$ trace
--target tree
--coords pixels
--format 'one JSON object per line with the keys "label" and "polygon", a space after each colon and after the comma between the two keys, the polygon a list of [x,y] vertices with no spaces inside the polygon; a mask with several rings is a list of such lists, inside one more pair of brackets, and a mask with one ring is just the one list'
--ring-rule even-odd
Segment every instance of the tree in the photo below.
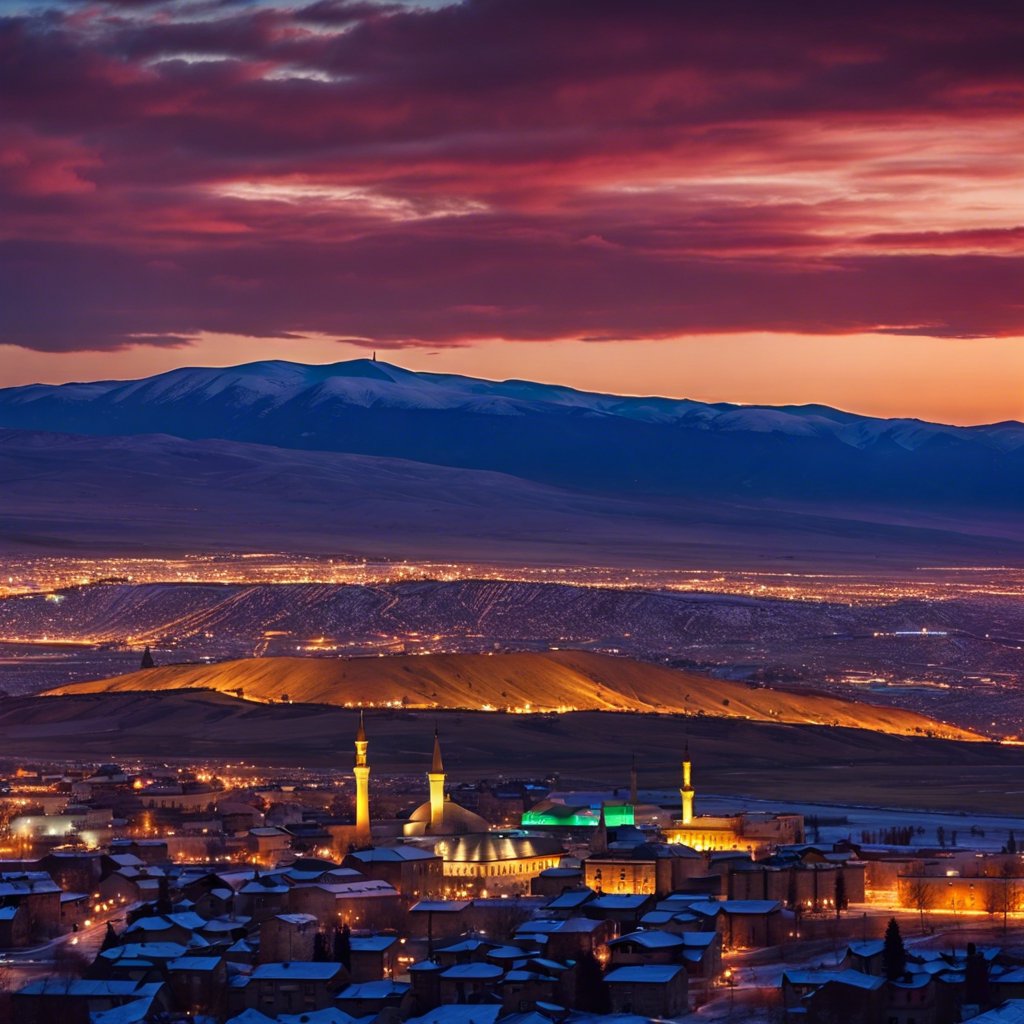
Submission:
{"label": "tree", "polygon": [[1017,844],[1013,830],[1010,830],[1006,849],[1009,854],[1017,854]]}
{"label": "tree", "polygon": [[173,912],[173,906],[171,901],[169,879],[165,874],[159,877],[158,886],[158,896],[155,907],[156,915],[165,916]]}
{"label": "tree", "polygon": [[328,960],[327,943],[326,938],[323,932],[318,931],[314,938],[313,961],[318,962],[324,962]]}
{"label": "tree", "polygon": [[1009,914],[1017,911],[1020,907],[1021,898],[1019,884],[1012,865],[1006,863],[1001,870],[1002,884],[998,890],[998,911],[1002,914],[1004,934],[1007,930]]}
{"label": "tree", "polygon": [[843,911],[848,908],[848,899],[846,887],[845,876],[843,869],[839,868],[836,872],[835,881],[834,904],[835,903],[836,916],[839,917]]}
{"label": "tree", "polygon": [[904,976],[906,969],[906,953],[898,923],[895,918],[891,918],[886,928],[882,955],[884,972],[887,979],[892,981]]}
{"label": "tree", "polygon": [[118,946],[118,937],[112,923],[108,921],[103,941],[101,947],[101,952],[112,948]]}
{"label": "tree", "polygon": [[149,669],[155,667],[155,662],[149,646],[147,645],[144,650],[141,661],[140,669]]}
{"label": "tree", "polygon": [[586,953],[578,959],[574,1003],[574,1008],[581,1011],[602,1015],[609,1014],[612,1010],[610,995],[600,964],[592,953]]}
{"label": "tree", "polygon": [[341,929],[336,929],[334,934],[333,949],[334,960],[349,970],[351,963],[351,931],[348,924],[344,924]]}
{"label": "tree", "polygon": [[907,879],[903,887],[907,904],[919,912],[922,933],[925,929],[925,912],[934,905],[934,896],[932,888],[928,881],[924,878],[911,877]]}

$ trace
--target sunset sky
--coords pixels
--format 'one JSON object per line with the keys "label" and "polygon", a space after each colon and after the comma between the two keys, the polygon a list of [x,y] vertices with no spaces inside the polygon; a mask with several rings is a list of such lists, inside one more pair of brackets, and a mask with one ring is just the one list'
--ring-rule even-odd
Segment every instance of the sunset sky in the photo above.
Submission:
{"label": "sunset sky", "polygon": [[601,390],[763,403],[822,402],[857,411],[971,423],[1024,417],[1024,12],[1005,2],[862,3],[823,13],[803,3],[723,0],[472,0],[459,4],[206,0],[47,3],[3,0],[0,19],[0,384],[138,376],[177,366],[279,358],[325,362],[369,353],[411,368],[548,380]]}

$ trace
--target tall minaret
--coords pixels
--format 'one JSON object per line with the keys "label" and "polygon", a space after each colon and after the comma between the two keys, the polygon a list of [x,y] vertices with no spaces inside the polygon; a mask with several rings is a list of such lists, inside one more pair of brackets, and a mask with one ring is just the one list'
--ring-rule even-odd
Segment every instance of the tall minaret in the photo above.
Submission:
{"label": "tall minaret", "polygon": [[683,785],[680,790],[682,809],[682,816],[681,820],[684,825],[693,822],[693,811],[694,789],[691,783],[691,763],[687,743],[682,764]]}
{"label": "tall minaret", "polygon": [[367,757],[368,743],[364,726],[363,712],[360,710],[359,724],[355,740],[355,759],[354,772],[356,784],[356,840],[361,843],[369,843],[371,839],[368,786],[370,771]]}
{"label": "tall minaret", "polygon": [[602,802],[600,810],[599,820],[593,836],[590,849],[591,853],[608,853],[608,833],[605,812],[604,803]]}
{"label": "tall minaret", "polygon": [[443,827],[444,807],[444,792],[446,776],[443,765],[438,731],[435,726],[433,755],[431,769],[428,775],[430,798],[430,828],[433,832]]}

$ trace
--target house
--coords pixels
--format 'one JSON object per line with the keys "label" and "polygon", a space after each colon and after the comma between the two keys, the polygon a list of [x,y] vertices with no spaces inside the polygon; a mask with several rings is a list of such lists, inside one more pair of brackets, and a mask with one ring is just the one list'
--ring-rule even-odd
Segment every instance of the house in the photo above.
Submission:
{"label": "house", "polygon": [[882,1019],[885,980],[852,970],[831,971],[785,971],[782,976],[781,989],[785,1020],[809,1024],[830,1021],[870,1024]]}
{"label": "house", "polygon": [[353,984],[391,978],[396,975],[398,953],[401,943],[396,935],[371,935],[369,936],[353,936],[350,940],[350,972]]}
{"label": "house", "polygon": [[636,926],[644,915],[654,904],[654,895],[628,894],[598,894],[594,899],[586,903],[583,909],[583,914],[588,917],[615,921],[618,925]]}
{"label": "house", "polygon": [[778,944],[784,934],[786,925],[782,913],[781,902],[769,900],[724,900],[691,903],[686,910],[705,922],[705,927],[714,927],[722,933],[724,945],[734,948],[764,947]]}
{"label": "house", "polygon": [[314,959],[315,939],[320,927],[317,918],[309,914],[297,914],[278,914],[263,921],[259,930],[259,963],[279,961],[310,961]]}
{"label": "house", "polygon": [[567,891],[583,887],[583,872],[582,867],[561,867],[546,868],[531,880],[530,892],[534,895],[554,897]]}
{"label": "house", "polygon": [[571,918],[564,921],[532,920],[523,924],[516,932],[516,943],[541,951],[545,956],[555,960],[574,960],[586,953],[600,954],[607,943],[617,935],[617,927],[613,921],[584,918]]}
{"label": "house", "polygon": [[440,991],[442,1003],[454,1003],[458,1004],[483,1002],[496,991],[497,982],[504,976],[501,966],[485,962],[470,962],[454,965],[442,970],[440,977]]}
{"label": "house", "polygon": [[441,894],[444,887],[443,859],[431,850],[417,846],[404,844],[392,847],[375,847],[350,853],[343,862],[344,866],[355,868],[368,878],[387,882],[408,899],[417,899]]}
{"label": "house", "polygon": [[336,1007],[356,1018],[377,1015],[387,1008],[392,1008],[403,1017],[407,1015],[412,1006],[411,983],[398,982],[388,979],[351,984],[342,991],[337,998]]}
{"label": "house", "polygon": [[30,939],[51,938],[61,933],[61,889],[46,872],[36,871],[0,873],[0,907],[23,906]]}
{"label": "house", "polygon": [[155,1010],[168,1008],[169,1001],[166,986],[158,982],[138,986],[134,981],[49,978],[31,982],[12,995],[13,1019],[20,1024],[51,1024],[54,1020],[65,1024],[89,1024],[92,1015],[140,1001],[148,1001],[148,1008]]}
{"label": "house", "polygon": [[466,931],[466,922],[467,912],[472,905],[472,900],[421,900],[410,908],[408,915],[408,925],[410,937],[438,940],[458,937]]}
{"label": "house", "polygon": [[884,990],[884,1009],[883,1016],[887,1024],[936,1024],[936,980],[930,973],[911,973],[899,979],[886,983]]}
{"label": "house", "polygon": [[265,827],[261,826],[248,830],[246,841],[246,847],[252,860],[260,864],[270,866],[276,864],[291,847],[293,837],[283,829],[270,826]]}
{"label": "house", "polygon": [[705,860],[699,852],[681,843],[666,844],[644,842],[621,849],[610,849],[606,852],[594,853],[584,861],[584,885],[605,894],[640,894],[652,896],[662,896],[684,887],[691,876],[705,873]]}
{"label": "house", "polygon": [[862,973],[874,976],[881,976],[884,972],[883,958],[884,940],[857,941],[849,943],[840,966],[843,970],[856,970]]}
{"label": "house", "polygon": [[476,1004],[461,1005],[453,1004],[442,1004],[416,1017],[411,1018],[404,1024],[495,1024],[502,1008],[500,1004],[495,1003],[490,1005]]}
{"label": "house", "polygon": [[688,1012],[688,984],[686,969],[680,965],[631,965],[614,968],[605,975],[614,1011],[618,1013],[634,1013],[650,1017],[673,1017]]}
{"label": "house", "polygon": [[680,962],[685,941],[678,935],[663,931],[653,930],[640,930],[613,939],[608,943],[612,967],[639,964],[667,964]]}
{"label": "house", "polygon": [[219,956],[185,956],[167,962],[167,978],[177,1006],[182,1007],[192,1016],[217,1013],[222,1008],[227,977],[225,961]]}
{"label": "house", "polygon": [[0,949],[7,949],[29,945],[31,938],[31,931],[29,914],[27,905],[18,905],[0,906]]}
{"label": "house", "polygon": [[532,958],[516,963],[505,975],[500,984],[503,1009],[504,1013],[522,1013],[535,1009],[539,1004],[570,1006],[575,998],[576,971],[575,964],[565,964],[543,958]]}
{"label": "house", "polygon": [[721,935],[716,931],[711,932],[685,932],[677,933],[683,942],[682,960],[687,970],[690,991],[698,1004],[706,1002],[710,995],[713,984],[721,973],[722,967],[721,959],[722,949]]}
{"label": "house", "polygon": [[339,992],[348,982],[348,973],[341,964],[328,962],[276,962],[259,964],[253,970],[244,987],[244,1004],[246,1008],[258,1010],[272,1017],[283,1013],[299,1013],[331,1006]]}
{"label": "house", "polygon": [[287,903],[290,912],[312,914],[325,926],[344,923],[353,928],[381,929],[394,926],[404,915],[401,896],[387,881],[365,880],[348,883],[318,883],[294,885],[288,892]]}

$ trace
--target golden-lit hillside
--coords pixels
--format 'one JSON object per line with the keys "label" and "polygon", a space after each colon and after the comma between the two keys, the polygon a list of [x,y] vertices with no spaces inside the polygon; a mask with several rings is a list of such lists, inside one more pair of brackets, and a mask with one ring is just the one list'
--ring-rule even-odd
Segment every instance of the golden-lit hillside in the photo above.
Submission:
{"label": "golden-lit hillside", "polygon": [[908,711],[848,701],[833,697],[759,688],[616,657],[575,651],[489,655],[462,654],[349,659],[271,658],[237,660],[211,665],[184,665],[160,667],[113,678],[69,685],[50,691],[49,695],[207,688],[254,701],[332,704],[340,706],[392,706],[532,711],[562,710],[668,712],[774,722],[845,726],[904,735],[928,733],[948,738],[979,739],[975,734]]}

